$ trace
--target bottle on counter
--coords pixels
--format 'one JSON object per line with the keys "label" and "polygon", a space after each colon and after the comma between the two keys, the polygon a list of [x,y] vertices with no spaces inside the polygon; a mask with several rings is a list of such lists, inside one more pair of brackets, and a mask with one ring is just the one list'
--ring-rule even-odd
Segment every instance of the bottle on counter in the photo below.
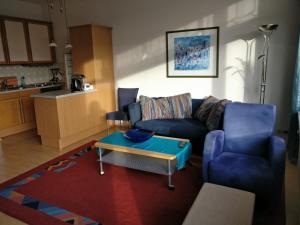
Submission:
{"label": "bottle on counter", "polygon": [[21,79],[21,87],[25,88],[24,87],[26,86],[25,77],[26,76],[22,76]]}

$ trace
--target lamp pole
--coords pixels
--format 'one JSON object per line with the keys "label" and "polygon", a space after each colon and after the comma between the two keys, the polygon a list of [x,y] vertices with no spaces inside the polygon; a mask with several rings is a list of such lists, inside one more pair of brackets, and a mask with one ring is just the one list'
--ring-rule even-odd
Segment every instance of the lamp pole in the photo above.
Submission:
{"label": "lamp pole", "polygon": [[260,32],[262,32],[264,39],[264,44],[262,53],[258,58],[258,60],[261,60],[262,64],[261,78],[260,89],[260,94],[259,103],[264,104],[265,100],[266,89],[267,83],[267,69],[269,50],[269,44],[271,35],[273,32],[278,26],[277,24],[268,24],[266,25],[262,25],[258,28]]}

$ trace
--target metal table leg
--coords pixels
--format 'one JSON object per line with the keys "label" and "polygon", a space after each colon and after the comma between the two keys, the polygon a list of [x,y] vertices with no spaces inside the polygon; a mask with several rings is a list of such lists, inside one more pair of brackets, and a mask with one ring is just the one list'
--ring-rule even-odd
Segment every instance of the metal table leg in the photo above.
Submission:
{"label": "metal table leg", "polygon": [[103,167],[102,162],[102,151],[104,151],[100,148],[98,148],[99,152],[99,156],[100,170],[100,175],[104,175]]}
{"label": "metal table leg", "polygon": [[168,186],[169,190],[174,190],[175,188],[175,187],[172,183],[171,179],[172,175],[171,168],[171,160],[168,160]]}

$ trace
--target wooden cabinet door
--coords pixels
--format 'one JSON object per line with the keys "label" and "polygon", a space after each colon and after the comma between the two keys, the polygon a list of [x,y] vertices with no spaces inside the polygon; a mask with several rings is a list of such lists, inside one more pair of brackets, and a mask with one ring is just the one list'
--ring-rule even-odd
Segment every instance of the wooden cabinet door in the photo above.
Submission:
{"label": "wooden cabinet door", "polygon": [[20,107],[19,98],[14,99],[0,100],[0,129],[3,129],[13,127],[21,124],[22,122],[21,112]]}
{"label": "wooden cabinet door", "polygon": [[14,64],[21,63],[28,63],[29,61],[28,47],[27,44],[25,32],[25,23],[22,21],[5,19],[4,21],[4,25],[6,33],[6,36],[8,51],[10,62],[11,64],[16,63]]}
{"label": "wooden cabinet door", "polygon": [[4,35],[2,27],[2,24],[0,20],[0,64],[4,64],[7,63],[6,52],[5,54],[4,39]]}
{"label": "wooden cabinet door", "polygon": [[49,24],[41,23],[28,23],[28,28],[30,43],[32,56],[32,60],[33,62],[42,63],[49,63],[53,62],[51,51],[51,49],[49,46],[50,40],[51,42],[50,33],[50,29],[51,29]]}
{"label": "wooden cabinet door", "polygon": [[23,116],[23,119],[24,123],[32,122],[35,121],[35,114],[34,103],[34,99],[30,97],[22,97],[21,100]]}

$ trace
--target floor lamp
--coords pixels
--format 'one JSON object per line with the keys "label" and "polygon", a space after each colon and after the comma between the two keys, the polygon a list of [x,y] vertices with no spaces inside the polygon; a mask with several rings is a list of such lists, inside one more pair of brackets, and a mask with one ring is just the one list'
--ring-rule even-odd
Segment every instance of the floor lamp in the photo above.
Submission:
{"label": "floor lamp", "polygon": [[268,25],[263,25],[259,26],[259,30],[262,34],[264,38],[264,44],[262,53],[258,58],[258,60],[261,60],[262,64],[261,78],[260,91],[260,96],[259,103],[264,104],[265,98],[266,88],[267,82],[266,78],[267,74],[267,67],[269,50],[269,46],[270,38],[274,30],[276,30],[278,26],[277,24],[266,24]]}

